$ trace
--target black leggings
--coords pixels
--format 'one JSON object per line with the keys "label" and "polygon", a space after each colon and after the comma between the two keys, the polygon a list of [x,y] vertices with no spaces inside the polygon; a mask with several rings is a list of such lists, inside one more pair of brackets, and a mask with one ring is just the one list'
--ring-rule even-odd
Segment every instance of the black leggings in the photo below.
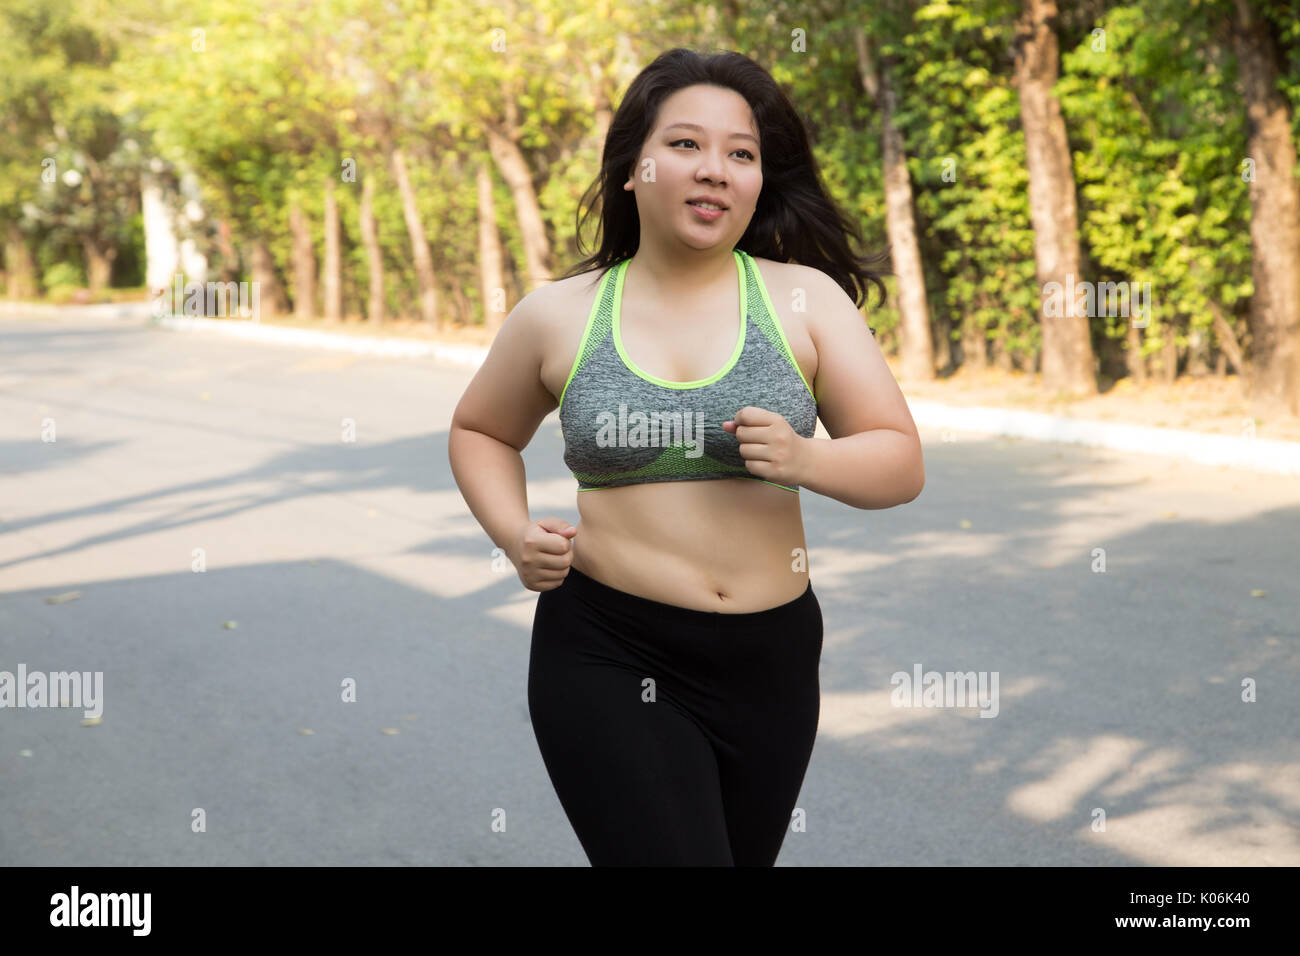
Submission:
{"label": "black leggings", "polygon": [[788,828],[814,744],[820,706],[819,667],[823,636],[822,610],[810,584],[799,598],[771,609],[739,614],[702,611],[654,601],[612,588],[571,567],[561,586],[539,593],[533,626],[528,679],[528,708],[539,748],[560,802],[592,865],[773,866]]}

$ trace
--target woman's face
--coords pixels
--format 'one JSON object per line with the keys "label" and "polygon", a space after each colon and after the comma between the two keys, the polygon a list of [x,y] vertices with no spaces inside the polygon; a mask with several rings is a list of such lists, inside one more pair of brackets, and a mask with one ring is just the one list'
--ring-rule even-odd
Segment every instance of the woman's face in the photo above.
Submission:
{"label": "woman's face", "polygon": [[[700,84],[678,90],[663,101],[655,125],[644,144],[638,162],[624,188],[634,191],[643,233],[651,231],[700,250],[720,245],[731,250],[745,232],[755,210],[763,179],[758,131],[748,102],[732,89]],[[720,214],[697,208],[688,201],[701,196],[710,196],[726,207]]]}

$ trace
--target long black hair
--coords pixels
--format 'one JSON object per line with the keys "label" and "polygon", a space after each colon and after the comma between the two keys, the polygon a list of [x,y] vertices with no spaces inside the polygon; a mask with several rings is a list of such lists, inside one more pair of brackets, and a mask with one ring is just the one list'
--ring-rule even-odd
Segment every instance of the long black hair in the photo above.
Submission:
{"label": "long black hair", "polygon": [[661,54],[631,82],[605,137],[600,173],[579,202],[577,229],[579,252],[583,249],[581,234],[586,223],[595,213],[594,198],[600,198],[597,238],[599,248],[559,278],[607,268],[634,255],[640,243],[640,225],[635,196],[622,188],[656,122],[662,101],[677,90],[700,83],[729,88],[744,97],[754,114],[759,133],[763,183],[754,213],[736,247],[752,255],[814,267],[831,276],[859,308],[868,297],[869,283],[878,287],[882,306],[887,294],[880,276],[889,273],[887,251],[860,258],[850,249],[850,235],[860,247],[863,237],[858,225],[845,216],[824,188],[803,121],[771,75],[751,58],[733,51],[705,54],[679,47]]}

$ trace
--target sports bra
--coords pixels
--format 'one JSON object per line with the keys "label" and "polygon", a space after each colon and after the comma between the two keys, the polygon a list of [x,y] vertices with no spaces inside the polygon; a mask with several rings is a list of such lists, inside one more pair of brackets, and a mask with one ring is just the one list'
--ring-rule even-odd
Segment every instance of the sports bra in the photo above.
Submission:
{"label": "sports bra", "polygon": [[747,405],[780,413],[799,436],[814,436],[818,404],[792,353],[757,266],[749,254],[734,249],[740,292],[739,330],[734,350],[722,368],[706,379],[673,383],[640,370],[625,351],[618,323],[627,258],[611,267],[602,279],[579,348],[560,397],[559,410],[564,446],[563,460],[584,491],[650,482],[742,478],[756,479],[798,494],[798,487],[771,482],[749,472],[739,451],[740,442],[721,426]]}

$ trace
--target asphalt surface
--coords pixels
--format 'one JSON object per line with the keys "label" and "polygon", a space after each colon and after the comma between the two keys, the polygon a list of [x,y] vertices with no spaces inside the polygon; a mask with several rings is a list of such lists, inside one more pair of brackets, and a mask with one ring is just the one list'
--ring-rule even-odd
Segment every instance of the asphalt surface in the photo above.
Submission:
{"label": "asphalt surface", "polygon": [[[0,318],[0,672],[102,671],[102,717],[89,726],[77,707],[0,708],[0,863],[11,865],[587,865],[552,789],[527,719],[526,682],[534,593],[493,563],[492,544],[465,507],[446,462],[449,417],[472,372],[431,360],[367,357],[162,330],[109,312],[71,309],[47,318]],[[820,732],[799,801],[806,827],[787,834],[778,865],[1300,865],[1300,480],[1109,451],[924,429],[927,487],[910,505],[868,512],[807,492],[802,496],[813,584],[825,615]],[[970,707],[893,707],[891,674],[922,670],[999,675],[996,717]],[[551,414],[525,452],[531,514],[577,520],[575,482],[563,467],[557,416]]]}

